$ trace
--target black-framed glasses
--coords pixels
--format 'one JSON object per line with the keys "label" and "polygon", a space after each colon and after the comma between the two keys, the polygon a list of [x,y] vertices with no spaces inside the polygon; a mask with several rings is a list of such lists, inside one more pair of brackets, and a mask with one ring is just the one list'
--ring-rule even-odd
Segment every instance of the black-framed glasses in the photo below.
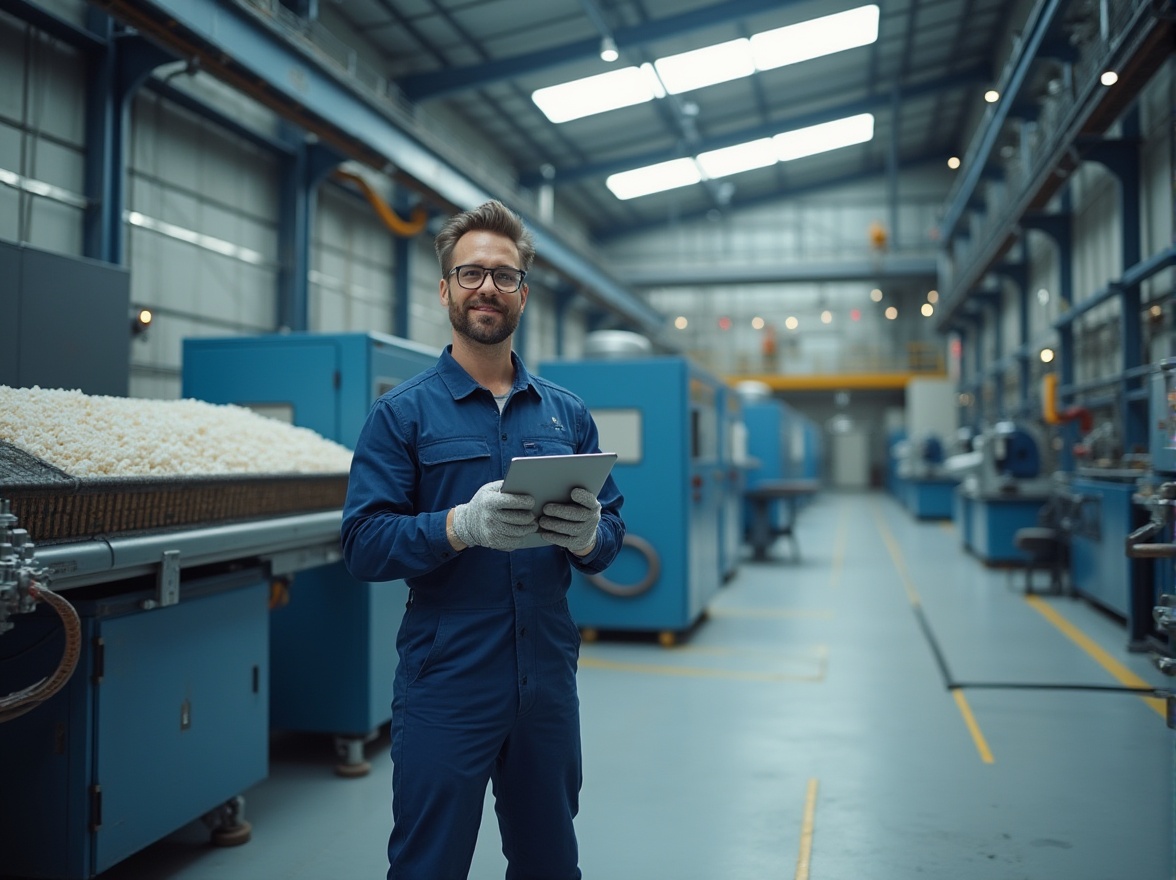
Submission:
{"label": "black-framed glasses", "polygon": [[464,289],[473,290],[480,289],[487,274],[490,276],[494,285],[499,292],[506,293],[511,293],[519,291],[527,272],[509,267],[487,268],[473,264],[455,266],[448,274],[456,276],[458,284]]}

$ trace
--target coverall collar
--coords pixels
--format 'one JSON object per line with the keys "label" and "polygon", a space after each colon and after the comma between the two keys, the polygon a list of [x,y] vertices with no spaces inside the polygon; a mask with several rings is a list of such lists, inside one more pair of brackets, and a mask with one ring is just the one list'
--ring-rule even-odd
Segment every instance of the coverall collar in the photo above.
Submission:
{"label": "coverall collar", "polygon": [[[461,399],[483,389],[452,356],[452,343],[443,349],[437,368],[439,375],[455,401]],[[511,357],[515,376],[511,391],[519,391],[528,389],[539,398],[543,396],[538,385],[526,368],[521,358],[512,350]]]}

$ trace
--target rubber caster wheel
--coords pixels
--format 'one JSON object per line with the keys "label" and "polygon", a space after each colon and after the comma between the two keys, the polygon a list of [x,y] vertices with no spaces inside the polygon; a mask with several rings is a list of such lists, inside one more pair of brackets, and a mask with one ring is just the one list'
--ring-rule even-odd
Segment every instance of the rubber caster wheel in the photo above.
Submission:
{"label": "rubber caster wheel", "polygon": [[209,836],[212,844],[219,847],[233,847],[243,845],[251,839],[251,824],[245,820],[235,825],[214,829]]}
{"label": "rubber caster wheel", "polygon": [[337,776],[345,778],[360,778],[369,774],[371,770],[371,764],[367,761],[355,763],[344,763],[336,764],[334,769]]}
{"label": "rubber caster wheel", "polygon": [[658,641],[661,646],[666,647],[673,647],[677,642],[677,633],[670,631],[661,631],[658,636]]}
{"label": "rubber caster wheel", "polygon": [[593,628],[585,628],[581,630],[581,641],[587,643],[592,643],[597,641],[599,636],[598,631]]}

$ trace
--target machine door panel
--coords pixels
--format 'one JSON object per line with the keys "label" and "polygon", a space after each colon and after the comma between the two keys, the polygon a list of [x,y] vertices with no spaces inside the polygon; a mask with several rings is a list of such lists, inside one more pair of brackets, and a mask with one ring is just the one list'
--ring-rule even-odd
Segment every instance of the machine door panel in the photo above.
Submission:
{"label": "machine door panel", "polygon": [[260,582],[152,611],[101,621],[100,629],[103,658],[100,683],[96,684],[95,785],[100,798],[95,839],[95,870],[100,872],[244,791],[267,775],[268,584]]}
{"label": "machine door panel", "polygon": [[192,349],[185,353],[183,395],[215,403],[244,405],[265,404],[288,405],[291,422],[333,439],[340,436],[339,413],[339,349],[335,343],[307,339],[281,345],[270,344],[221,346],[210,345]]}

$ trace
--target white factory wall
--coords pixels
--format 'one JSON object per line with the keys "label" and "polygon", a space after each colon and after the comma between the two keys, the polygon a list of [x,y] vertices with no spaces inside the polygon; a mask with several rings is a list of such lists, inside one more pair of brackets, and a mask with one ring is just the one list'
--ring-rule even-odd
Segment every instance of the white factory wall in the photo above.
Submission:
{"label": "white factory wall", "polygon": [[278,264],[278,162],[270,152],[150,91],[141,91],[133,102],[128,147],[124,262],[130,270],[132,304],[151,309],[155,316],[150,332],[133,342],[131,360],[130,395],[137,397],[172,398],[179,396],[182,339],[189,336],[228,335],[270,332],[276,328]]}
{"label": "white factory wall", "polygon": [[0,14],[0,209],[0,238],[23,242],[45,250],[75,255],[82,250],[84,134],[86,68],[77,52]]}

